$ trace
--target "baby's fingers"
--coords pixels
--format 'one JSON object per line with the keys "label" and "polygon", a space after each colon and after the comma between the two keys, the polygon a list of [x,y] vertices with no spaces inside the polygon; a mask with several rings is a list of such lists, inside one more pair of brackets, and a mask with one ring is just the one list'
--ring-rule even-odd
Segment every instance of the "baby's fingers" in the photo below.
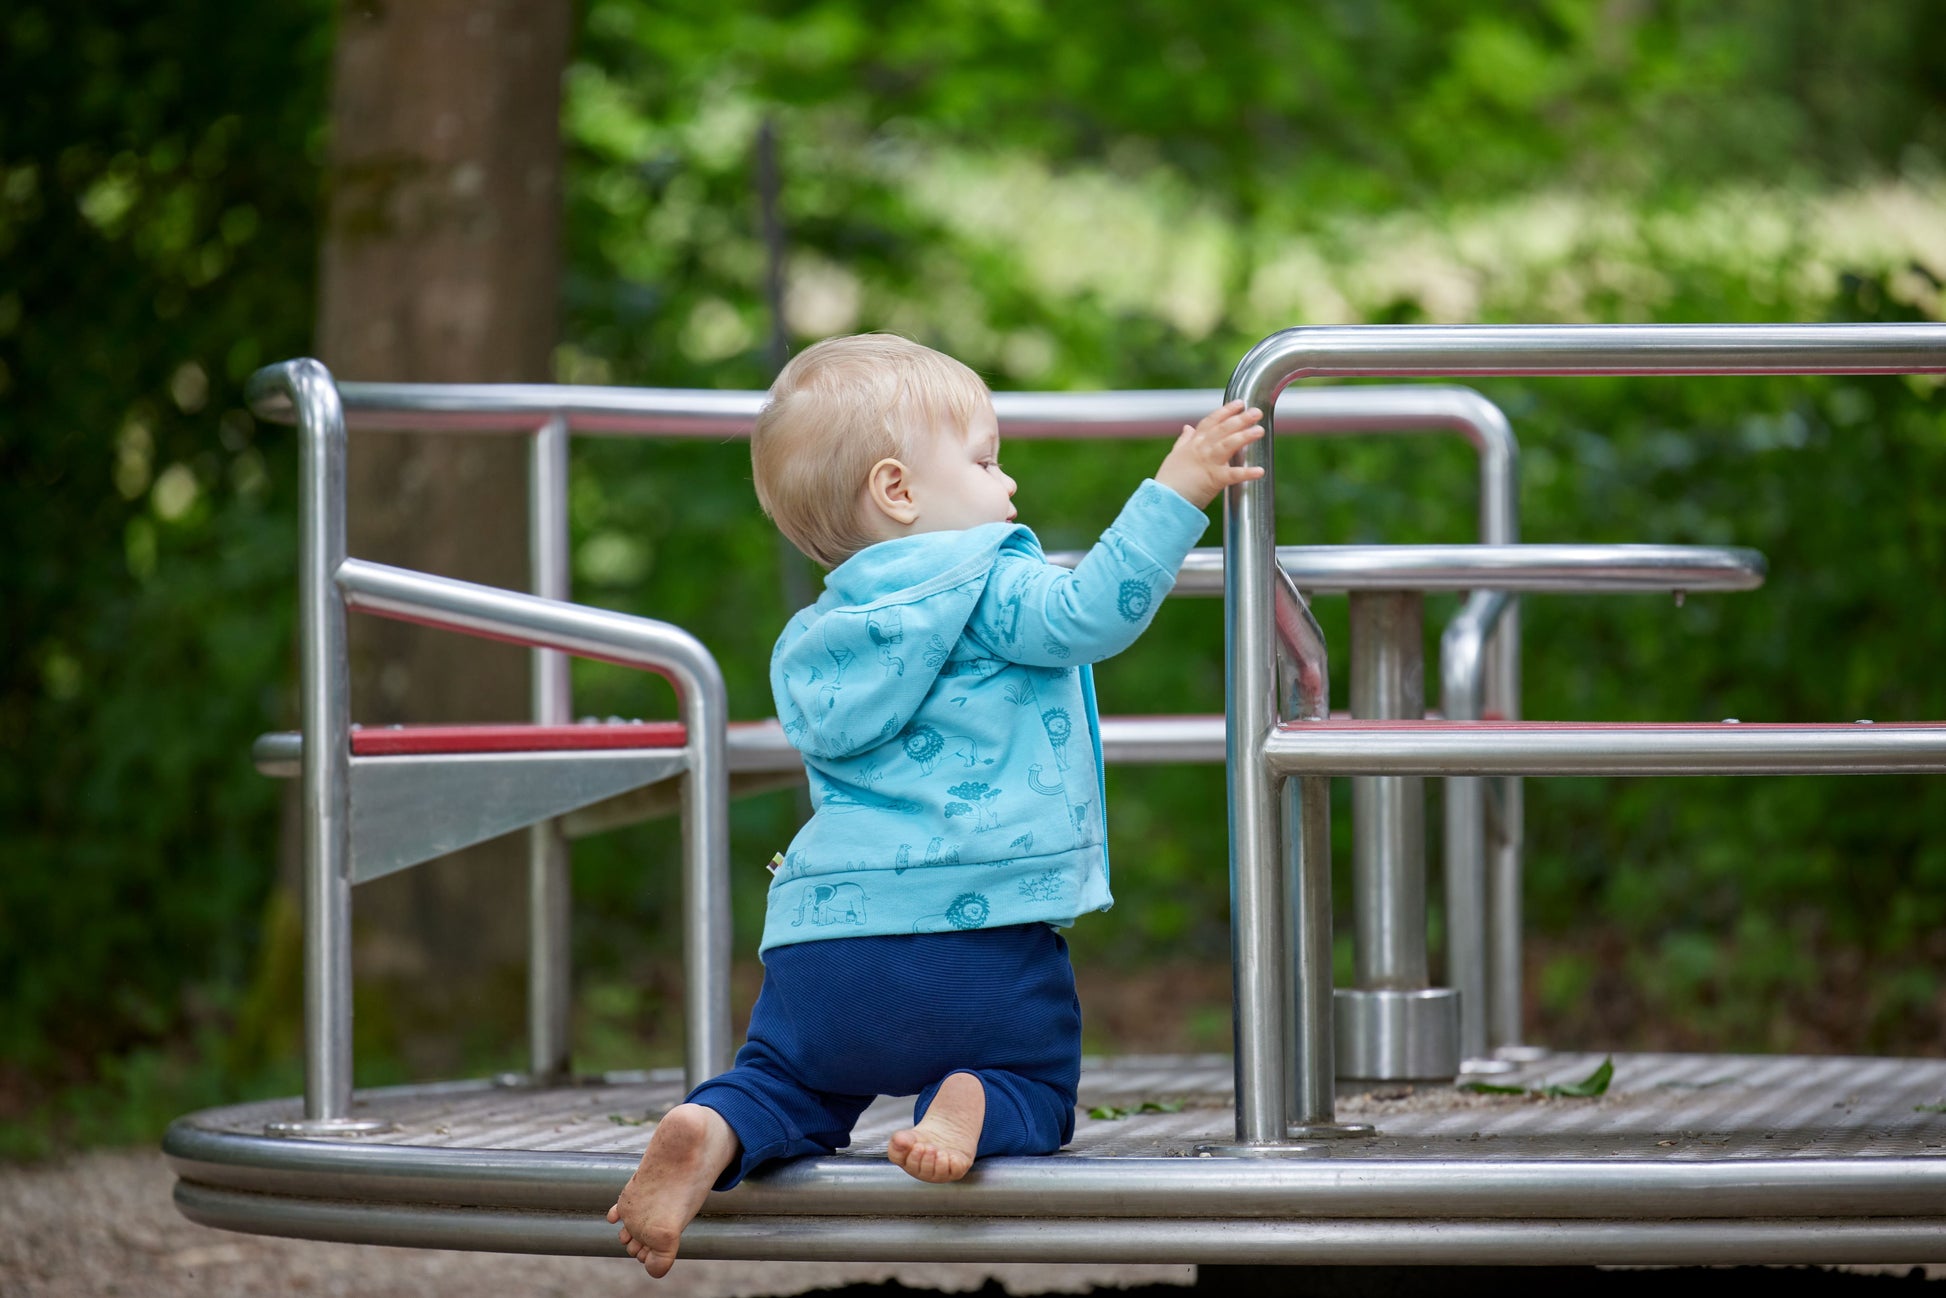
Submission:
{"label": "baby's fingers", "polygon": [[1248,444],[1261,438],[1265,434],[1262,424],[1253,424],[1230,432],[1221,438],[1215,445],[1227,455],[1231,454]]}

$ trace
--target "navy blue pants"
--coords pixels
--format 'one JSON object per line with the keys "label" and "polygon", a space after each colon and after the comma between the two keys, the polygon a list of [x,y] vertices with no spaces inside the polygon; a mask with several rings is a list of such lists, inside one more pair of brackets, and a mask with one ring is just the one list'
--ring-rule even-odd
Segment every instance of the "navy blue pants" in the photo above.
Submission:
{"label": "navy blue pants", "polygon": [[859,1114],[879,1095],[917,1094],[913,1121],[921,1120],[946,1076],[970,1072],[984,1085],[987,1108],[977,1156],[1051,1153],[1072,1137],[1080,1062],[1080,1012],[1065,940],[1045,924],[946,933],[835,938],[775,947],[765,954],[765,976],[747,1036],[731,1071],[702,1083],[686,1098],[721,1113],[741,1142],[741,1154],[716,1184],[728,1190],[765,1162],[844,1148]]}

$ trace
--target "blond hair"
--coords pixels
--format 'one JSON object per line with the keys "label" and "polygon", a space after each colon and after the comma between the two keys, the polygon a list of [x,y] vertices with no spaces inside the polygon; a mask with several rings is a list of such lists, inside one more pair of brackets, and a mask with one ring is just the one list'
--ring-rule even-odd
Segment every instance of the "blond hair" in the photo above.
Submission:
{"label": "blond hair", "polygon": [[922,438],[946,428],[962,434],[991,399],[980,376],[957,360],[899,336],[879,333],[826,339],[797,355],[780,372],[751,433],[755,490],[762,508],[794,545],[816,562],[833,569],[876,539],[866,528],[862,505],[868,472],[880,459],[910,457]]}

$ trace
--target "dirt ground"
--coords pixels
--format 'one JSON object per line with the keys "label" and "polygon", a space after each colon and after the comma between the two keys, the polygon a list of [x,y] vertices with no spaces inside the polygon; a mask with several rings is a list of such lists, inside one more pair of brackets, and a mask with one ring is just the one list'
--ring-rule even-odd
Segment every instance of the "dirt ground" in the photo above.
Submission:
{"label": "dirt ground", "polygon": [[1085,1292],[1092,1287],[1194,1284],[1192,1267],[683,1262],[659,1285],[626,1259],[558,1258],[320,1243],[223,1232],[190,1223],[176,1212],[170,1199],[174,1177],[158,1151],[93,1151],[48,1165],[0,1168],[0,1294],[8,1298],[98,1298],[103,1295],[140,1295],[144,1298],[217,1298],[292,1293],[318,1298],[493,1298],[498,1295],[558,1298],[739,1298],[889,1281],[953,1294],[979,1289],[990,1279],[1016,1294]]}

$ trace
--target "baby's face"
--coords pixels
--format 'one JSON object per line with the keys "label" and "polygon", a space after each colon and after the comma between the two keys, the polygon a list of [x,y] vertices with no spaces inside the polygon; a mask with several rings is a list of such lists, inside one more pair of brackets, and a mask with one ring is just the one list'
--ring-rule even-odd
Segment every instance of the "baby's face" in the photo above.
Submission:
{"label": "baby's face", "polygon": [[965,429],[940,429],[912,456],[910,492],[919,512],[913,531],[961,530],[993,522],[1010,522],[1017,516],[1011,501],[1017,483],[1000,468],[997,420],[988,404]]}

